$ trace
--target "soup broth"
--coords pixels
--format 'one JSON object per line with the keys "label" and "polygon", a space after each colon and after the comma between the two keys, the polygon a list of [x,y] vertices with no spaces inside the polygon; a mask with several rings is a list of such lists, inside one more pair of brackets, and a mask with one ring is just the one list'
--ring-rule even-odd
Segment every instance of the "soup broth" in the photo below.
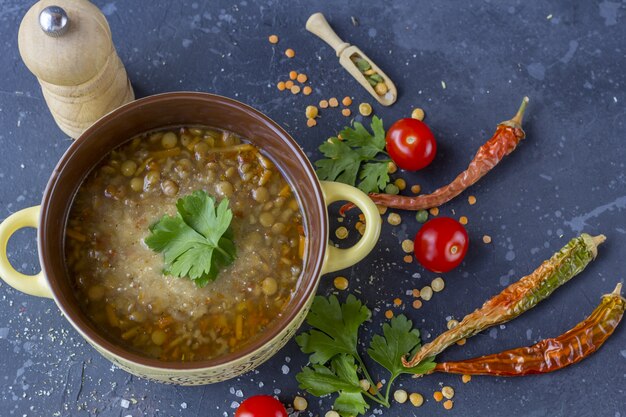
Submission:
{"label": "soup broth", "polygon": [[[145,356],[167,361],[192,361],[212,359],[238,350],[252,342],[279,317],[291,299],[301,274],[306,241],[298,199],[279,169],[257,148],[231,132],[203,127],[180,127],[141,134],[113,151],[86,178],[76,194],[67,224],[65,242],[66,262],[81,307],[103,334],[116,343]],[[227,197],[234,216],[231,224],[237,253],[235,262],[222,269],[216,280],[200,289],[189,279],[163,274],[163,255],[150,250],[143,241],[149,235],[149,227],[166,214],[175,215],[176,200],[198,190],[204,190],[218,201]]]}

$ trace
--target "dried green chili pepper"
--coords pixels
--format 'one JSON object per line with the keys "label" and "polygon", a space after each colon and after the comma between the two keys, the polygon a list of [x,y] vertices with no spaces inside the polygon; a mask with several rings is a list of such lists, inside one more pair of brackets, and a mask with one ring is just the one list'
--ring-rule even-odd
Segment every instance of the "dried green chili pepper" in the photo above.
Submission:
{"label": "dried green chili pepper", "polygon": [[459,340],[470,337],[492,326],[504,323],[513,319],[532,308],[541,301],[550,296],[552,292],[583,270],[597,256],[597,246],[606,240],[604,235],[593,237],[584,233],[571,241],[533,272],[507,287],[501,293],[484,303],[482,307],[469,314],[455,327],[445,332],[429,343],[424,345],[414,356],[411,360],[402,359],[404,366],[411,367],[419,363],[424,359],[438,354]]}
{"label": "dried green chili pepper", "polygon": [[614,331],[620,322],[626,309],[626,299],[621,296],[621,282],[612,293],[604,295],[601,302],[591,315],[567,332],[555,338],[543,340],[532,346],[508,350],[497,354],[489,355],[458,362],[446,362],[437,364],[435,370],[441,372],[474,375],[519,376],[552,372],[578,362],[589,356],[601,347]]}

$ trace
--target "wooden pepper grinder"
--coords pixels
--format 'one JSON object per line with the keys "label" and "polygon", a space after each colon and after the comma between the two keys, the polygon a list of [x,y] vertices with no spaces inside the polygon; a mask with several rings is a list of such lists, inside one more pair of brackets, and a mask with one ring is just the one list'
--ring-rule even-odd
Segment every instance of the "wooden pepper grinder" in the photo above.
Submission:
{"label": "wooden pepper grinder", "polygon": [[105,17],[96,6],[86,0],[41,0],[30,8],[23,19],[19,29],[18,40],[19,50],[23,60],[29,69],[38,79],[48,106],[57,124],[66,134],[75,139],[94,122],[107,113],[124,104],[134,100],[134,94],[123,65],[113,45],[110,29]]}

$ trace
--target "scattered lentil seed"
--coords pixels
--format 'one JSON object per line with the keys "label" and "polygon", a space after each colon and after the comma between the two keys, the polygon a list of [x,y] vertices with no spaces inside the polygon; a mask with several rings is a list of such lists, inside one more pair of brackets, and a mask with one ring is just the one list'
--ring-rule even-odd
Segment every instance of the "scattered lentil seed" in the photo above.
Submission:
{"label": "scattered lentil seed", "polygon": [[443,395],[446,399],[451,399],[453,398],[455,393],[453,388],[449,386],[444,386],[441,391]]}
{"label": "scattered lentil seed", "polygon": [[468,222],[468,218],[465,216],[461,216],[459,219],[459,223],[464,224],[462,225],[466,225]]}
{"label": "scattered lentil seed", "polygon": [[399,389],[394,392],[394,397],[395,401],[401,404],[405,403],[407,401],[408,397],[408,395],[406,391],[401,389]]}
{"label": "scattered lentil seed", "polygon": [[428,301],[432,298],[433,292],[432,288],[429,286],[424,286],[420,291],[420,296],[423,300]]}
{"label": "scattered lentil seed", "polygon": [[453,319],[452,319],[447,322],[447,327],[449,330],[457,326],[460,323],[457,320]]}
{"label": "scattered lentil seed", "polygon": [[429,212],[432,216],[437,216],[439,213],[439,209],[438,207],[434,207],[430,209]]}
{"label": "scattered lentil seed", "polygon": [[412,305],[414,309],[420,309],[423,305],[422,301],[418,299],[413,301]]}
{"label": "scattered lentil seed", "polygon": [[409,399],[413,406],[418,407],[422,406],[424,402],[424,399],[422,395],[418,393],[412,393],[409,395]]}
{"label": "scattered lentil seed", "polygon": [[388,208],[386,206],[378,205],[377,206],[379,214],[383,215],[387,212]]}
{"label": "scattered lentil seed", "polygon": [[312,88],[309,86],[305,86],[302,91],[304,95],[310,95],[312,92]]}
{"label": "scattered lentil seed", "polygon": [[425,114],[422,108],[416,108],[412,111],[411,116],[411,118],[423,121]]}
{"label": "scattered lentil seed", "polygon": [[477,200],[475,196],[471,195],[468,198],[468,202],[470,205],[474,205],[475,204]]}
{"label": "scattered lentil seed", "polygon": [[466,339],[464,338],[460,340],[455,343],[459,346],[462,346],[466,344]]}
{"label": "scattered lentil seed", "polygon": [[453,404],[454,405],[452,400],[447,400],[443,403],[443,407],[447,410],[449,410],[453,408]]}
{"label": "scattered lentil seed", "polygon": [[406,187],[406,182],[403,178],[399,178],[395,180],[394,183],[399,189],[400,190],[404,190]]}
{"label": "scattered lentil seed", "polygon": [[290,71],[289,74],[289,78],[292,80],[296,80],[298,73],[295,71]]}
{"label": "scattered lentil seed", "polygon": [[420,291],[417,289],[413,289],[412,292],[412,296],[417,298],[418,297],[420,296]]}
{"label": "scattered lentil seed", "polygon": [[337,276],[333,281],[335,288],[342,291],[347,289],[349,285],[349,282],[347,278],[343,276]]}
{"label": "scattered lentil seed", "polygon": [[399,298],[395,298],[393,301],[394,306],[396,306],[397,307],[402,305],[402,300]]}
{"label": "scattered lentil seed", "polygon": [[306,399],[300,396],[296,396],[293,401],[293,405],[295,410],[299,411],[303,411],[307,409],[308,405],[308,403]]}
{"label": "scattered lentil seed", "polygon": [[293,85],[290,90],[293,93],[291,94],[296,94],[300,93],[301,89],[301,87],[297,85]]}
{"label": "scattered lentil seed", "polygon": [[439,292],[443,290],[445,287],[445,283],[442,277],[436,277],[431,283],[432,290],[435,292]]}
{"label": "scattered lentil seed", "polygon": [[416,214],[416,220],[420,223],[425,223],[428,219],[428,215],[429,215],[427,211],[423,209],[420,209]]}
{"label": "scattered lentil seed", "polygon": [[341,112],[343,116],[348,117],[351,115],[351,110],[348,108],[343,108]]}
{"label": "scattered lentil seed", "polygon": [[401,244],[402,248],[405,253],[412,253],[414,250],[414,243],[413,241],[409,239],[404,239]]}
{"label": "scattered lentil seed", "polygon": [[363,116],[367,117],[367,116],[371,115],[372,111],[372,106],[368,103],[361,103],[359,106],[359,113]]}
{"label": "scattered lentil seed", "polygon": [[338,107],[339,103],[337,99],[338,98],[333,97],[328,100],[328,102],[330,107]]}
{"label": "scattered lentil seed", "polygon": [[365,231],[365,224],[361,222],[357,222],[355,226],[355,227],[360,234],[361,235],[363,235]]}
{"label": "scattered lentil seed", "polygon": [[393,225],[391,226],[396,226],[400,224],[401,222],[401,218],[399,214],[395,213],[390,213],[387,220],[389,224]]}
{"label": "scattered lentil seed", "polygon": [[492,242],[492,238],[488,235],[484,235],[482,239],[485,244],[488,244]]}
{"label": "scattered lentil seed", "polygon": [[346,227],[342,226],[341,226],[336,229],[335,234],[338,239],[344,239],[348,237],[348,233],[349,233]]}
{"label": "scattered lentil seed", "polygon": [[421,191],[421,186],[416,184],[411,187],[411,192],[415,194],[419,194]]}
{"label": "scattered lentil seed", "polygon": [[308,119],[307,122],[307,126],[309,127],[313,127],[317,125],[317,121],[314,119]]}
{"label": "scattered lentil seed", "polygon": [[328,411],[325,415],[325,417],[340,417],[340,416],[337,411],[332,410],[330,411]]}
{"label": "scattered lentil seed", "polygon": [[296,78],[299,83],[304,83],[308,80],[308,76],[305,74],[301,73],[297,75],[297,78]]}
{"label": "scattered lentil seed", "polygon": [[433,398],[438,402],[442,401],[443,399],[443,394],[439,391],[437,391],[433,393]]}
{"label": "scattered lentil seed", "polygon": [[385,317],[388,319],[394,318],[393,317],[393,312],[391,310],[387,310],[385,313]]}
{"label": "scattered lentil seed", "polygon": [[277,44],[279,40],[278,36],[276,35],[270,35],[268,38],[269,42],[272,44]]}
{"label": "scattered lentil seed", "polygon": [[294,85],[293,81],[291,80],[289,80],[285,82],[285,85],[286,89],[291,89]]}
{"label": "scattered lentil seed", "polygon": [[295,51],[293,49],[289,48],[285,50],[285,55],[289,58],[293,58],[295,55]]}
{"label": "scattered lentil seed", "polygon": [[313,119],[318,116],[319,110],[318,112],[318,108],[312,105],[310,105],[306,107],[305,112],[306,117],[310,119]]}
{"label": "scattered lentil seed", "polygon": [[277,83],[277,86],[278,90],[282,91],[285,90],[286,87],[285,82],[281,81]]}
{"label": "scattered lentil seed", "polygon": [[352,104],[352,100],[351,97],[347,96],[342,99],[342,104],[345,106],[350,106]]}
{"label": "scattered lentil seed", "polygon": [[472,378],[471,375],[464,374],[461,378],[462,382],[465,384],[470,382]]}
{"label": "scattered lentil seed", "polygon": [[329,104],[327,100],[321,100],[319,103],[319,107],[323,109],[327,108]]}
{"label": "scattered lentil seed", "polygon": [[369,390],[371,386],[370,382],[366,379],[361,379],[359,382],[360,386],[363,391],[367,391]]}
{"label": "scattered lentil seed", "polygon": [[411,255],[405,255],[403,259],[405,263],[412,263],[413,261],[413,256]]}
{"label": "scattered lentil seed", "polygon": [[393,162],[389,162],[388,165],[388,173],[391,174],[395,173],[397,170],[397,165]]}
{"label": "scattered lentil seed", "polygon": [[399,188],[394,184],[387,184],[387,185],[385,188],[385,193],[390,194],[399,194]]}

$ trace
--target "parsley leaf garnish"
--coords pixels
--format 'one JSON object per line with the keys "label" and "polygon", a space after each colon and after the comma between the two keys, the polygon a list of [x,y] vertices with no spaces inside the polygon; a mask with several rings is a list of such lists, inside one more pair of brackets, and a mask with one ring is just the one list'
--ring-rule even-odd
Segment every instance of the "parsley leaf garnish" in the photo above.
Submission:
{"label": "parsley leaf garnish", "polygon": [[360,328],[371,316],[370,310],[352,295],[348,296],[345,303],[340,303],[336,296],[315,298],[306,321],[313,328],[308,332],[302,333],[295,339],[304,353],[311,354],[309,358],[311,365],[303,368],[296,378],[301,388],[316,396],[338,393],[333,408],[343,416],[353,416],[365,413],[369,407],[366,398],[389,408],[390,388],[397,377],[402,374],[423,374],[433,369],[435,365],[432,357],[412,368],[405,368],[402,363],[402,357],[418,350],[421,345],[419,331],[412,328],[412,322],[403,315],[395,317],[383,325],[383,335],[375,335],[367,352],[372,359],[390,372],[385,393],[378,391],[371,393],[362,389],[359,383],[360,378],[365,378],[371,386],[375,385],[358,351],[358,337]]}
{"label": "parsley leaf garnish", "polygon": [[381,191],[389,182],[389,176],[387,170],[389,159],[380,159],[376,157],[380,154],[387,155],[385,151],[385,133],[382,120],[374,115],[371,124],[372,134],[360,122],[355,122],[352,127],[346,127],[340,133],[342,140],[337,137],[332,137],[327,141],[320,145],[319,149],[326,158],[315,162],[318,177],[323,180],[336,181],[356,186],[366,193]]}
{"label": "parsley leaf garnish", "polygon": [[215,207],[215,200],[203,191],[195,191],[194,193],[178,200],[176,204],[177,212],[175,216],[166,215],[150,227],[150,235],[144,239],[147,246],[155,252],[163,253],[165,265],[164,273],[180,277],[187,277],[194,281],[198,287],[205,287],[210,281],[214,281],[222,268],[232,263],[236,257],[236,250],[233,240],[233,234],[230,226],[233,216],[232,212],[228,207],[228,199],[224,199]]}

